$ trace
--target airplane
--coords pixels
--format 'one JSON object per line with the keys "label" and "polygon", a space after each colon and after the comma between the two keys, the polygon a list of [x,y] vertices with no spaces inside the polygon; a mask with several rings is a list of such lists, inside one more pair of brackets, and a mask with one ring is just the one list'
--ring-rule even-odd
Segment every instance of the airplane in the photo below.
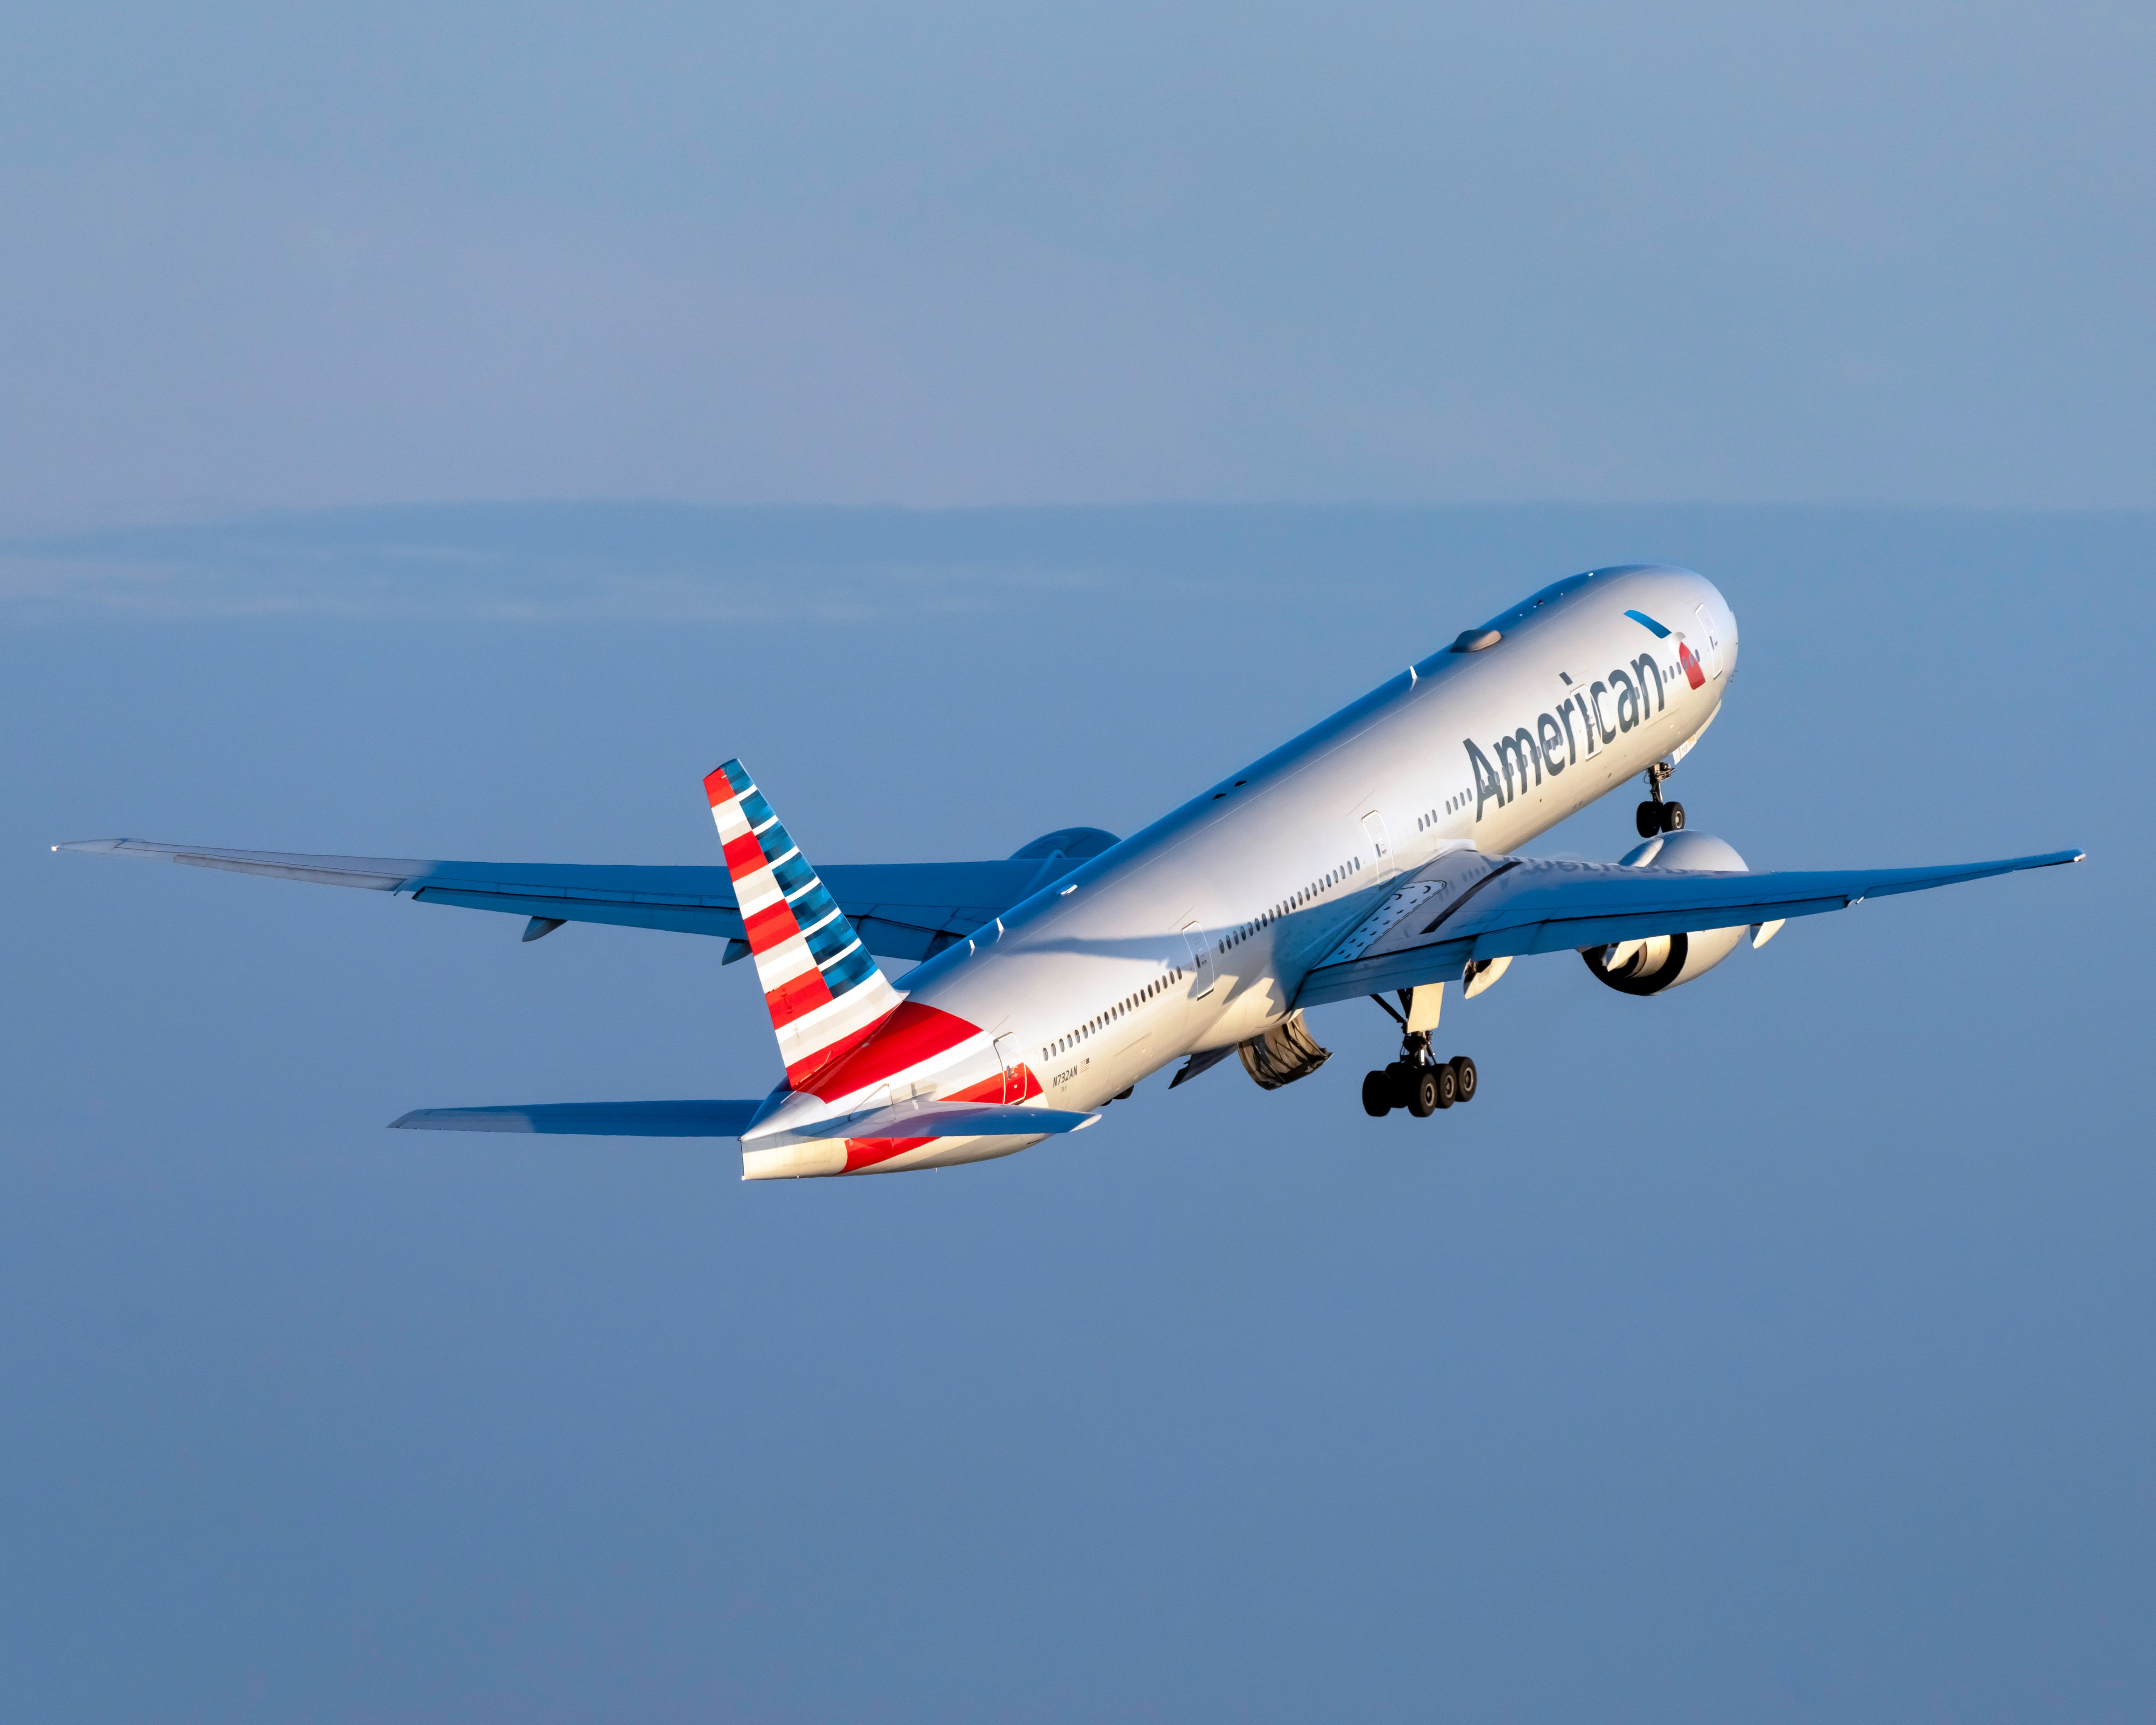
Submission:
{"label": "airplane", "polygon": [[[706,867],[523,865],[264,853],[112,839],[54,846],[406,895],[417,901],[525,915],[526,942],[578,921],[723,937],[723,963],[752,956],[785,1074],[764,1098],[518,1105],[414,1110],[391,1123],[403,1128],[738,1139],[747,1181],[942,1168],[1000,1158],[1094,1124],[1144,1077],[1180,1060],[1173,1089],[1232,1055],[1267,1091],[1302,1080],[1330,1059],[1306,1019],[1313,1008],[1373,999],[1398,1024],[1399,1056],[1362,1081],[1365,1113],[1426,1117],[1479,1096],[1475,1062],[1432,1050],[1447,986],[1470,999],[1496,983],[1516,957],[1574,950],[1598,983],[1643,998],[1694,981],[1744,946],[1763,947],[1789,921],[1889,896],[2082,860],[2079,850],[1931,868],[1753,873],[1729,844],[1693,829],[1662,787],[1717,717],[1738,670],[1736,618],[1710,581],[1671,565],[1593,568],[1549,585],[1125,839],[1083,826],[1049,833],[1001,861],[813,867],[747,768],[729,759],[703,781],[725,863]],[[1638,777],[1637,846],[1614,864],[1527,857],[1518,847]],[[871,954],[912,962],[894,981]]]}

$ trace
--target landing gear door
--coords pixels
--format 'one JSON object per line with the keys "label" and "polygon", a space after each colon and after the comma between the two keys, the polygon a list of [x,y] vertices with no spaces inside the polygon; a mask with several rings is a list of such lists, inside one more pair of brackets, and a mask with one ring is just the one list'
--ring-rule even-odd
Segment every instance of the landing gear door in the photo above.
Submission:
{"label": "landing gear door", "polygon": [[1194,981],[1187,999],[1196,999],[1205,998],[1213,989],[1217,977],[1211,939],[1201,923],[1194,922],[1183,926],[1182,934],[1190,956]]}
{"label": "landing gear door", "polygon": [[1362,815],[1361,824],[1377,878],[1380,880],[1389,877],[1396,870],[1389,831],[1382,813],[1374,810]]}

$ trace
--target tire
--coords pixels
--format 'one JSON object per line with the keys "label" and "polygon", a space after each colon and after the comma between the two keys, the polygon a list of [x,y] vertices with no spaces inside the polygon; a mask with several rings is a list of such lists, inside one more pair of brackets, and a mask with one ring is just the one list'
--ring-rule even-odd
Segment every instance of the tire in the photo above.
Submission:
{"label": "tire", "polygon": [[1635,828],[1641,839],[1651,838],[1662,830],[1663,805],[1653,801],[1643,801],[1638,806],[1635,814]]}
{"label": "tire", "polygon": [[1670,802],[1662,805],[1661,829],[1664,832],[1673,833],[1684,829],[1686,823],[1685,811],[1681,803]]}
{"label": "tire", "polygon": [[1464,1055],[1454,1056],[1449,1064],[1455,1076],[1456,1100],[1462,1103],[1471,1101],[1476,1095],[1479,1081],[1476,1066],[1471,1058]]}
{"label": "tire", "polygon": [[1413,1101],[1415,1070],[1403,1062],[1394,1062],[1384,1070],[1389,1084],[1388,1099],[1392,1107],[1408,1108]]}
{"label": "tire", "polygon": [[1414,1073],[1411,1080],[1410,1096],[1408,1106],[1409,1111],[1415,1118],[1426,1118],[1438,1110],[1439,1082],[1435,1070],[1425,1068]]}
{"label": "tire", "polygon": [[1373,1117],[1384,1117],[1390,1111],[1390,1081],[1383,1071],[1373,1070],[1366,1074],[1362,1088],[1362,1100],[1366,1113]]}
{"label": "tire", "polygon": [[1451,1107],[1458,1099],[1457,1075],[1450,1062],[1437,1065],[1433,1070],[1436,1093],[1435,1107],[1440,1110]]}

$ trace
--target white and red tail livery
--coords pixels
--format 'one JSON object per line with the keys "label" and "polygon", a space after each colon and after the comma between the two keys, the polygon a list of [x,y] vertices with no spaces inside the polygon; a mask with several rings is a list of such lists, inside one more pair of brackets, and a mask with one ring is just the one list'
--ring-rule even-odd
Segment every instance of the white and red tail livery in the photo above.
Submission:
{"label": "white and red tail livery", "polygon": [[791,1088],[803,1090],[818,1072],[863,1041],[897,1006],[901,999],[858,937],[857,933],[741,763],[731,759],[705,778],[705,786]]}

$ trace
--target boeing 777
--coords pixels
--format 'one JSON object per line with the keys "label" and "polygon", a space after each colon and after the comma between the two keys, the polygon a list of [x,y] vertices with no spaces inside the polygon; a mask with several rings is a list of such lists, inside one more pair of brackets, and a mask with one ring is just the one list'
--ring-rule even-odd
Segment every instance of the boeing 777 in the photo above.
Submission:
{"label": "boeing 777", "polygon": [[[1399,1057],[1362,1082],[1364,1110],[1427,1116],[1477,1096],[1474,1062],[1433,1052],[1445,988],[1473,998],[1518,957],[1576,950],[1599,983],[1644,997],[1694,981],[1743,945],[1763,946],[1789,920],[1897,894],[2080,860],[2079,851],[1921,868],[1753,874],[1730,845],[1691,829],[1663,784],[1718,714],[1738,662],[1736,619],[1712,583],[1680,567],[1630,565],[1587,571],[1549,586],[1126,839],[1082,827],[1047,834],[1003,862],[812,867],[746,768],[731,759],[704,780],[724,867],[535,865],[261,853],[115,839],[55,845],[408,895],[421,901],[523,914],[531,941],[573,920],[724,937],[726,962],[752,954],[785,1073],[763,1099],[543,1104],[417,1111],[398,1127],[739,1138],[748,1180],[915,1169],[999,1158],[1096,1122],[1104,1105],[1177,1060],[1176,1086],[1232,1055],[1267,1090],[1305,1078],[1328,1058],[1305,1019],[1312,1008],[1373,998],[1399,1023]],[[1589,803],[1643,776],[1637,848],[1611,865],[1527,858],[1519,848]],[[892,980],[870,954],[917,962]]]}

